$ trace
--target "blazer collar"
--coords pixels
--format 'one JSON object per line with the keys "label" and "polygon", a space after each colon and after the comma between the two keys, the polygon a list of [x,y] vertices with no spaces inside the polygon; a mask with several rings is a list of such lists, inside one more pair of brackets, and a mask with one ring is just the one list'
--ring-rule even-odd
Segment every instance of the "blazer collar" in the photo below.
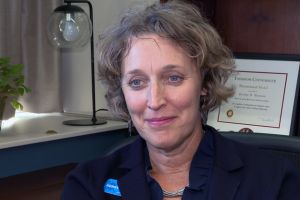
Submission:
{"label": "blazer collar", "polygon": [[145,143],[142,139],[138,137],[136,141],[126,150],[122,156],[123,160],[120,166],[121,170],[125,172],[123,176],[119,178],[118,182],[122,196],[122,198],[130,200],[139,200],[141,199],[146,200],[150,200],[150,191],[147,182],[145,170],[144,152],[144,148],[146,148]]}
{"label": "blazer collar", "polygon": [[146,148],[146,144],[144,140],[139,136],[137,136],[137,139],[130,144],[125,150],[121,152],[122,154],[122,159],[120,164],[119,167],[120,168],[124,170],[125,169],[129,170],[137,166],[138,165],[143,165],[145,164],[144,159],[144,149]]}
{"label": "blazer collar", "polygon": [[214,134],[215,140],[215,149],[216,153],[215,162],[215,166],[213,170],[213,175],[211,187],[211,193],[212,199],[218,199],[218,197],[222,197],[222,200],[230,200],[234,199],[235,195],[240,184],[242,179],[242,176],[244,172],[243,168],[244,164],[238,153],[238,149],[236,148],[236,144],[232,141],[225,138],[219,134],[212,130],[212,134]]}

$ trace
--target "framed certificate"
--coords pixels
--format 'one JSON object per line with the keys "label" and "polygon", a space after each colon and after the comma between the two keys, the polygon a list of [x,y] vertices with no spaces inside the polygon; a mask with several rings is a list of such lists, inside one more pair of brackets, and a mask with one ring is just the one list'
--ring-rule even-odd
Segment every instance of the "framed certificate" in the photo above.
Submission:
{"label": "framed certificate", "polygon": [[212,126],[221,131],[252,132],[288,135],[296,135],[298,126],[296,118],[298,106],[299,80],[299,61],[275,60],[251,59],[242,59],[240,58],[236,60],[236,70],[229,79],[226,84],[235,88],[235,94],[227,102],[223,102],[217,109],[209,113],[207,124]]}

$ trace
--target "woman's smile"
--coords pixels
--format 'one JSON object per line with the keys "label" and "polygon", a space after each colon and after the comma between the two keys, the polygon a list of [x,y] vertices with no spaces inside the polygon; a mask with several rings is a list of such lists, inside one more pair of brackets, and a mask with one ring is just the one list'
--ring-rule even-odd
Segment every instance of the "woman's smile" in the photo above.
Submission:
{"label": "woman's smile", "polygon": [[150,127],[155,128],[159,128],[167,126],[173,123],[177,117],[173,116],[168,116],[164,117],[160,117],[146,118],[145,121],[147,122]]}

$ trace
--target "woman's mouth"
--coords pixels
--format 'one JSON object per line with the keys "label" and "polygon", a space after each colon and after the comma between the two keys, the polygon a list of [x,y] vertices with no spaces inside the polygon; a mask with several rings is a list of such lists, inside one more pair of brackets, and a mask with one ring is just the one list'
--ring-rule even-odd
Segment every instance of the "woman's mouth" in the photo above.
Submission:
{"label": "woman's mouth", "polygon": [[149,126],[154,127],[159,127],[163,126],[168,125],[173,122],[176,117],[159,117],[157,118],[149,118],[145,120],[149,125]]}

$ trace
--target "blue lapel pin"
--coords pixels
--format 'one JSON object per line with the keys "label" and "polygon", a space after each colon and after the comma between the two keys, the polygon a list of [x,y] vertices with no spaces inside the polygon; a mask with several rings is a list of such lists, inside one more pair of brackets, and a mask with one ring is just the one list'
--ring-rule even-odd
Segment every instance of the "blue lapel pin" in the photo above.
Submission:
{"label": "blue lapel pin", "polygon": [[121,196],[121,195],[118,184],[116,179],[109,179],[105,182],[104,187],[104,192],[110,194],[117,196]]}

